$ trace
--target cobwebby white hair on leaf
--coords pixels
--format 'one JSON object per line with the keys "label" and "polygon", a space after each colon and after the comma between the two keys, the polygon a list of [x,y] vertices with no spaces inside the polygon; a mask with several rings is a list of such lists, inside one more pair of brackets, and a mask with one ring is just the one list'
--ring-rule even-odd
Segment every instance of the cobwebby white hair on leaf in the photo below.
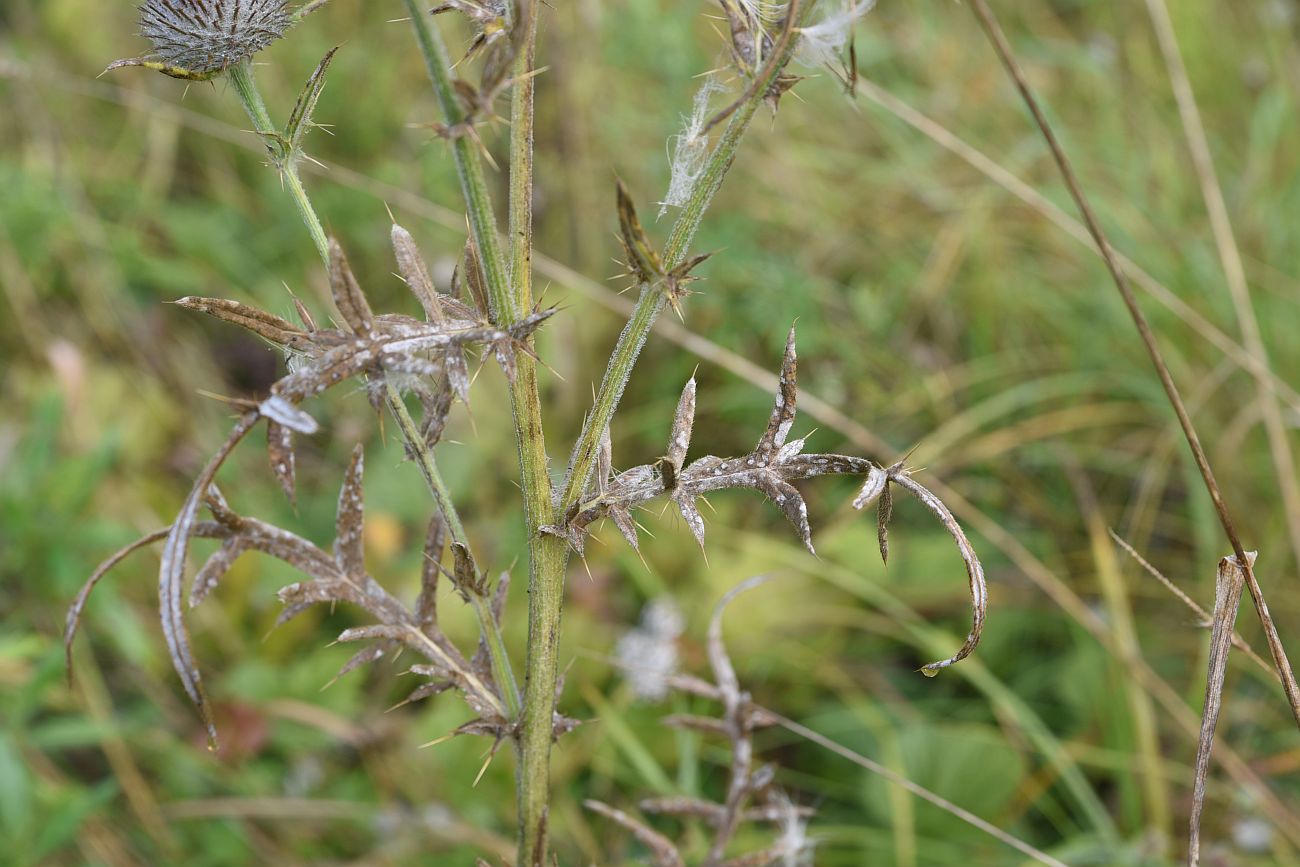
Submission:
{"label": "cobwebby white hair on leaf", "polygon": [[709,117],[709,104],[713,94],[725,89],[715,75],[708,75],[696,92],[690,116],[685,118],[685,126],[679,134],[670,139],[673,149],[670,165],[671,170],[669,186],[658,215],[663,216],[669,207],[681,207],[687,202],[701,174],[709,152],[709,138],[704,129]]}
{"label": "cobwebby white hair on leaf", "polygon": [[819,66],[832,63],[839,58],[849,40],[857,20],[866,15],[875,6],[875,0],[844,0],[838,10],[830,12],[817,23],[801,28],[796,57],[799,61],[809,66]]}

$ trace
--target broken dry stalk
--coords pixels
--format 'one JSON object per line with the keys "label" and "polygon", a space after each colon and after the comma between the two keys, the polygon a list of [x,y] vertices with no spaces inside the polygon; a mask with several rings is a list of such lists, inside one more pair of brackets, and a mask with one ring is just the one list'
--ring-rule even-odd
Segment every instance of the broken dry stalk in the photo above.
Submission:
{"label": "broken dry stalk", "polygon": [[[1196,759],[1189,837],[1189,867],[1198,867],[1200,855],[1200,826],[1211,752],[1222,701],[1226,668],[1244,581],[1244,571],[1234,555],[1220,560],[1216,577],[1216,594],[1207,667],[1207,677],[1203,715]],[[1257,552],[1247,552],[1246,566],[1253,565]]]}
{"label": "broken dry stalk", "polygon": [[1242,570],[1294,719],[1300,729],[1300,688],[1253,570],[1223,497],[1222,493],[1186,407],[1145,315],[1139,306],[1117,257],[1091,207],[1067,157],[1035,96],[994,14],[985,0],[971,0],[971,7],[1044,138],[1132,319],[1178,421],[1227,539]]}

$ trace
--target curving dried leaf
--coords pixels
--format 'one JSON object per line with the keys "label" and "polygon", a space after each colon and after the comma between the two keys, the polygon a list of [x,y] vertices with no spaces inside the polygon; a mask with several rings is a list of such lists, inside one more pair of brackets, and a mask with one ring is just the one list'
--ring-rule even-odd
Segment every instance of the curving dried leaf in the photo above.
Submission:
{"label": "curving dried leaf", "polygon": [[159,574],[159,594],[162,626],[171,659],[187,694],[199,713],[207,731],[210,746],[215,747],[217,735],[215,725],[193,654],[183,616],[182,605],[184,570],[190,539],[194,531],[199,507],[218,470],[236,446],[255,425],[259,418],[257,412],[248,412],[241,417],[222,446],[200,473],[165,539]]}
{"label": "curving dried leaf", "polygon": [[961,527],[943,502],[926,488],[914,480],[906,469],[900,467],[890,474],[890,482],[904,488],[915,497],[935,515],[953,539],[965,565],[968,574],[972,613],[972,626],[965,641],[955,654],[947,659],[925,665],[920,671],[927,676],[934,676],[941,670],[970,655],[978,645],[984,624],[987,606],[987,594],[983,568],[972,546]]}

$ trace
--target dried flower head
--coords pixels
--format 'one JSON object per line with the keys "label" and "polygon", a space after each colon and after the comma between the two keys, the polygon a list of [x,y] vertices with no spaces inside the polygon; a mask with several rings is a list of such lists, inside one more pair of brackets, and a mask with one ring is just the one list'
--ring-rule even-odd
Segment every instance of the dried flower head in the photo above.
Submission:
{"label": "dried flower head", "polygon": [[283,0],[145,0],[140,9],[141,34],[151,42],[154,50],[147,58],[131,58],[114,62],[109,69],[125,66],[144,66],[156,69],[174,77],[190,79],[210,78],[247,59],[286,34],[294,19]]}

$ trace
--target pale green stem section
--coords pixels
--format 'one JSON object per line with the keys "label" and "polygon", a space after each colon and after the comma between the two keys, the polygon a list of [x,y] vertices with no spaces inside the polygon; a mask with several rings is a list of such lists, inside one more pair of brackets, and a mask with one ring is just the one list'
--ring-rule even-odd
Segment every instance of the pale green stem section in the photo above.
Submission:
{"label": "pale green stem section", "polygon": [[[569,471],[558,509],[563,516],[578,504],[590,479],[601,435],[610,423],[646,339],[667,300],[663,283],[642,284],[639,299],[629,320],[618,339],[592,410],[587,417],[571,458]],[[733,163],[739,144],[771,86],[786,68],[798,41],[797,36],[790,40],[783,57],[768,70],[767,77],[755,90],[753,96],[736,109],[715,146],[701,175],[674,223],[662,257],[664,269],[670,271],[684,262],[703,217]],[[815,3],[807,2],[803,8],[800,20],[804,20]]]}
{"label": "pale green stem section", "polygon": [[[557,524],[543,430],[535,360],[525,353],[519,353],[516,376],[510,385],[529,543],[529,633],[523,714],[518,737],[517,791],[519,822],[519,867],[547,864],[546,824],[549,793],[549,763],[558,672],[558,646],[567,550],[564,540],[542,532],[541,527]],[[452,135],[450,142],[497,323],[504,326],[524,316],[529,306],[531,215],[524,200],[531,197],[531,141],[525,154],[512,144],[511,168],[525,167],[512,181],[511,243],[515,282],[512,286],[498,236],[492,204],[488,196],[479,154],[468,135]],[[454,131],[466,118],[454,89],[447,52],[424,10],[413,0],[404,0],[447,126]],[[516,99],[531,102],[531,88],[525,96],[516,84]],[[524,106],[515,106],[511,117],[523,116]],[[528,63],[529,46],[521,63]]]}
{"label": "pale green stem section", "polygon": [[[231,67],[229,74],[234,87],[257,132],[262,135],[324,263],[329,266],[329,243],[324,229],[299,178],[295,163],[295,155],[282,152],[284,139],[271,120],[253,75],[250,62],[246,61]],[[462,523],[431,451],[427,446],[405,404],[393,386],[388,383],[386,397],[388,406],[416,457],[436,503],[446,520],[453,539],[469,548],[469,543]],[[503,693],[513,720],[518,718],[521,701],[518,688],[499,627],[483,599],[471,594],[470,599],[487,644],[493,674]]]}
{"label": "pale green stem section", "polygon": [[508,231],[510,254],[510,277],[513,282],[517,301],[516,315],[522,317],[527,315],[532,305],[532,272],[531,263],[533,228],[532,202],[533,198],[535,76],[534,72],[538,14],[535,2],[524,0],[519,7],[525,19],[515,25],[524,27],[525,31],[513,71],[515,82],[512,89],[510,153]]}
{"label": "pale green stem section", "polygon": [[488,287],[494,321],[498,326],[505,326],[517,320],[494,214],[475,140],[459,130],[465,115],[454,88],[447,51],[436,29],[429,24],[427,10],[414,0],[404,0],[440,106],[447,126],[451,130],[450,141],[461,186],[465,197],[472,235],[478,247]]}
{"label": "pale green stem section", "polygon": [[296,159],[297,155],[285,152],[285,140],[271,120],[254,78],[250,60],[246,60],[231,67],[228,74],[242,104],[253,122],[255,130],[262,136],[276,166],[322,259],[328,267],[329,257],[329,247],[327,235],[306,193],[297,170]]}

